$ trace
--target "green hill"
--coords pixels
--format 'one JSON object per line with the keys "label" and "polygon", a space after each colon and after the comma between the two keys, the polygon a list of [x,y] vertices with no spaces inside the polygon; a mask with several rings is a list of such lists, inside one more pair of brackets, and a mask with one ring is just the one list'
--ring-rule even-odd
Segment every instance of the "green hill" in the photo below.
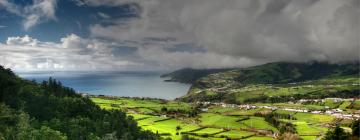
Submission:
{"label": "green hill", "polygon": [[302,63],[276,62],[242,69],[235,69],[209,74],[196,80],[187,94],[179,99],[185,101],[222,101],[234,103],[253,102],[279,102],[305,98],[345,97],[359,96],[359,63],[337,64],[322,63],[318,62]]}
{"label": "green hill", "polygon": [[169,80],[165,80],[168,81],[184,83],[193,83],[197,80],[201,78],[210,74],[227,71],[231,69],[197,69],[186,68],[178,70],[177,70],[173,72],[166,74],[165,74],[160,77],[166,78],[170,78]]}
{"label": "green hill", "polygon": [[124,112],[114,110],[110,111],[104,110],[97,106],[89,99],[75,93],[73,89],[63,86],[60,82],[50,78],[49,81],[45,81],[41,84],[19,78],[11,70],[0,67],[0,140],[29,140],[33,139],[40,140],[62,140],[66,139],[77,140],[89,140],[112,139],[158,139],[156,135],[147,131],[142,131],[135,121],[131,118],[127,117]]}
{"label": "green hill", "polygon": [[268,84],[284,83],[297,82],[309,80],[314,80],[324,78],[342,76],[348,76],[352,75],[355,76],[359,74],[359,63],[341,64],[333,64],[316,62],[306,63],[296,63],[278,62],[276,63],[271,63],[259,66],[252,67],[241,70],[241,75],[236,79],[240,82],[249,83],[270,83]]}

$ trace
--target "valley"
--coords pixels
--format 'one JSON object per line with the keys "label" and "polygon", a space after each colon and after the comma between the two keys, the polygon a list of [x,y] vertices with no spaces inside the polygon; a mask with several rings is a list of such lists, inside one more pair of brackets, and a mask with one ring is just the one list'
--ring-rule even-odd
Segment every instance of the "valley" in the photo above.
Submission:
{"label": "valley", "polygon": [[[300,103],[282,103],[266,104],[260,103],[241,105],[205,102],[189,103],[174,101],[169,101],[157,99],[143,98],[102,97],[91,97],[91,99],[102,108],[110,110],[113,109],[125,111],[136,120],[141,128],[145,130],[149,130],[165,138],[180,139],[186,135],[193,138],[202,139],[264,139],[264,140],[277,138],[281,130],[266,120],[265,114],[273,114],[278,115],[279,120],[284,123],[288,123],[292,124],[297,134],[304,139],[314,139],[322,137],[330,127],[338,123],[346,130],[351,130],[349,127],[352,120],[360,117],[359,108],[350,108],[360,103],[360,100],[348,99],[325,99],[326,104],[316,105],[317,110],[313,107]],[[339,104],[341,112],[335,112],[335,109],[329,109],[327,105],[335,103]],[[349,117],[340,117],[342,115]]]}
{"label": "valley", "polygon": [[205,70],[203,74],[200,70],[180,70],[163,76],[172,79],[167,81],[187,82],[193,84],[187,94],[174,100],[168,100],[148,98],[137,98],[102,96],[90,96],[91,100],[104,109],[111,110],[122,110],[135,119],[143,130],[149,130],[159,135],[163,138],[175,139],[254,139],[258,140],[281,139],[292,137],[296,139],[313,140],[323,138],[327,132],[336,126],[340,126],[344,131],[351,133],[352,121],[360,119],[359,90],[358,64],[338,65],[319,63],[313,63],[303,64],[278,62],[242,69]]}
{"label": "valley", "polygon": [[[349,64],[339,65],[335,64],[307,63],[301,64],[278,62],[242,69],[241,68],[211,71],[205,74],[197,75],[203,70],[198,70],[194,73],[187,71],[192,75],[184,78],[195,77],[188,81],[191,85],[189,92],[182,96],[172,100],[153,98],[147,94],[137,93],[143,97],[125,97],[113,95],[94,95],[78,92],[71,88],[63,86],[61,82],[56,80],[51,77],[46,81],[39,83],[23,79],[19,77],[9,69],[0,67],[0,125],[0,139],[38,137],[43,140],[43,135],[48,135],[58,139],[76,139],[80,138],[89,139],[142,139],[205,140],[209,139],[218,140],[238,139],[257,140],[289,139],[296,140],[315,140],[341,136],[350,139],[358,139],[360,111],[360,81],[358,64]],[[178,81],[185,73],[178,74],[174,72],[169,75],[176,74]],[[138,88],[143,87],[139,83]]]}

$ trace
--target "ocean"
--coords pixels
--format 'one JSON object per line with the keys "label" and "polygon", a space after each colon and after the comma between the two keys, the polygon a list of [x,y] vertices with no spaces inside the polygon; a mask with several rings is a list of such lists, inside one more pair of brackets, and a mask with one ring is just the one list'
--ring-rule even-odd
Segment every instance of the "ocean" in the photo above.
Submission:
{"label": "ocean", "polygon": [[54,78],[60,81],[64,85],[70,87],[74,89],[80,93],[87,93],[93,95],[107,95],[116,96],[139,97],[146,97],[166,99],[174,99],[181,96],[185,95],[190,87],[190,85],[181,83],[173,82],[164,82],[165,78],[160,78],[161,72],[18,72],[17,74],[21,77],[30,80],[34,80],[40,83],[44,80],[46,80],[50,77]]}

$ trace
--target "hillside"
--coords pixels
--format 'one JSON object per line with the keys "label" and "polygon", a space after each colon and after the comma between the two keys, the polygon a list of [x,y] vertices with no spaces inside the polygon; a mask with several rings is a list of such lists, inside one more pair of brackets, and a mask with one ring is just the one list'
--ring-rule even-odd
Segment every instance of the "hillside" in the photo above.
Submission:
{"label": "hillside", "polygon": [[318,98],[340,96],[352,97],[359,95],[359,63],[343,64],[334,64],[314,62],[310,63],[295,63],[280,62],[276,63],[272,63],[241,69],[234,69],[222,72],[213,73],[196,80],[187,95],[183,96],[178,100],[189,101],[222,101],[234,103],[255,102],[279,102],[293,100],[288,98],[294,98],[298,99],[307,98]]}
{"label": "hillside", "polygon": [[231,69],[197,69],[185,68],[183,69],[177,70],[173,72],[166,74],[165,74],[160,77],[165,78],[169,78],[169,79],[165,81],[171,82],[169,81],[174,82],[187,83],[191,84],[195,82],[197,80],[210,74],[227,71]]}
{"label": "hillside", "polygon": [[117,110],[108,111],[100,108],[89,99],[78,94],[72,89],[64,86],[58,81],[51,78],[47,81],[40,84],[19,78],[11,70],[0,67],[0,140],[28,140],[32,139],[41,140],[45,139],[58,140],[63,140],[67,139],[74,140],[89,140],[112,139],[157,139],[158,136],[150,132],[141,130],[137,125],[136,121],[126,116],[124,112]]}
{"label": "hillside", "polygon": [[317,62],[305,63],[296,63],[278,62],[276,63],[271,63],[263,65],[248,68],[241,70],[241,74],[235,79],[238,81],[244,83],[249,83],[260,84],[258,83],[267,84],[287,83],[294,82],[299,82],[309,80],[315,80],[323,78],[335,77],[344,76],[355,76],[359,75],[359,63],[341,64],[333,64]]}

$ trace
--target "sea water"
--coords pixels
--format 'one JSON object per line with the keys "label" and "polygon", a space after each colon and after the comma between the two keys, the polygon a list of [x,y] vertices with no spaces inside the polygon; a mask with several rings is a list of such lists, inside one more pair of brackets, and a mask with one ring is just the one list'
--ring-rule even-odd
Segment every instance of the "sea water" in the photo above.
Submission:
{"label": "sea water", "polygon": [[182,96],[186,94],[190,86],[189,84],[185,84],[174,82],[164,82],[165,78],[160,78],[161,72],[18,72],[17,74],[21,77],[30,80],[34,80],[38,82],[42,82],[44,80],[48,80],[49,76],[53,78],[60,81],[64,85],[72,88],[76,91],[80,93],[86,93],[94,95],[107,95],[116,96],[139,97],[146,97],[168,99],[173,99]]}

